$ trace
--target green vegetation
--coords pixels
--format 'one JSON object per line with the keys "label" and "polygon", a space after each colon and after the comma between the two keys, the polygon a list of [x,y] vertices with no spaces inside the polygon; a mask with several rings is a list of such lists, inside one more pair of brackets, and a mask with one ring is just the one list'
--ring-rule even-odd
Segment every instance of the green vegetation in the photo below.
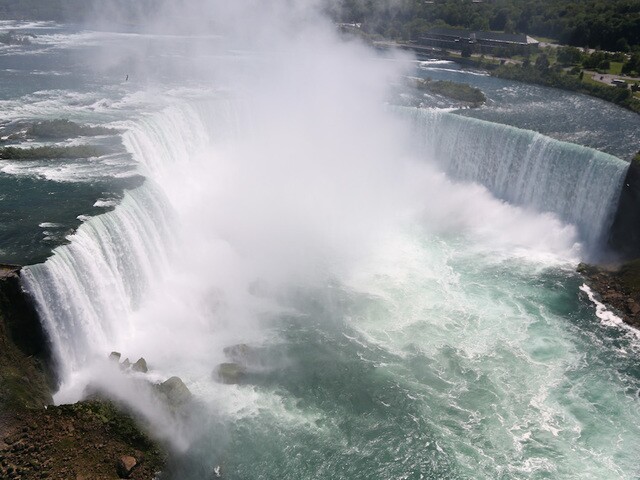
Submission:
{"label": "green vegetation", "polygon": [[19,267],[0,265],[0,412],[9,409],[21,410],[25,408],[41,408],[52,401],[42,363],[43,357],[39,342],[43,341],[37,328],[38,324],[33,312],[25,302],[25,298],[20,286],[17,272]]}
{"label": "green vegetation", "polygon": [[7,160],[59,159],[64,158],[70,159],[94,157],[101,155],[101,150],[93,146],[82,145],[80,146],[67,146],[63,147],[53,146],[34,147],[30,148],[8,147],[0,148],[0,159]]}
{"label": "green vegetation", "polygon": [[[436,0],[429,2],[422,0],[325,0],[325,9],[337,22],[360,23],[365,34],[387,38],[408,40],[420,37],[431,27],[442,26],[521,33],[557,40],[561,43],[581,47],[599,48],[604,50],[628,52],[640,47],[640,2],[636,0],[487,0],[475,3],[471,0]],[[131,24],[151,16],[171,0],[111,0],[107,2],[100,0],[0,0],[0,17],[65,21],[77,21],[92,17],[97,18],[96,11],[104,20],[114,16]]]}
{"label": "green vegetation", "polygon": [[483,92],[479,89],[466,84],[449,81],[432,80],[430,77],[426,79],[417,79],[416,84],[417,88],[427,91],[431,93],[438,94],[452,99],[471,104],[474,108],[486,103],[486,98]]}
{"label": "green vegetation", "polygon": [[31,125],[27,131],[27,136],[48,139],[66,139],[81,136],[88,136],[107,135],[115,133],[115,130],[104,127],[93,127],[81,125],[66,119],[56,119],[39,122]]}
{"label": "green vegetation", "polygon": [[620,269],[619,276],[620,281],[626,291],[635,296],[640,295],[640,259],[636,259],[623,264]]}
{"label": "green vegetation", "polygon": [[387,38],[410,40],[418,38],[430,28],[437,26],[449,26],[482,30],[503,31],[507,33],[522,33],[556,39],[561,43],[576,46],[626,52],[640,47],[640,3],[636,0],[497,0],[474,3],[470,0],[436,0],[432,2],[417,0],[405,0],[401,2],[392,2],[388,0],[342,0],[330,6],[329,11],[338,21],[362,23],[362,29],[367,33],[380,34]]}

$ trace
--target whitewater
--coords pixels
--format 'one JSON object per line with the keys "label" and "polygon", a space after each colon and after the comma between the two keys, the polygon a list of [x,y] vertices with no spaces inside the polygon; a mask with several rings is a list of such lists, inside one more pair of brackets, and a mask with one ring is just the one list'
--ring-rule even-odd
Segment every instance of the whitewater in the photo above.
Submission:
{"label": "whitewater", "polygon": [[[71,110],[76,118],[116,127],[126,155],[96,161],[101,177],[144,176],[143,184],[126,189],[109,211],[87,218],[46,261],[23,268],[22,285],[33,297],[53,347],[61,380],[56,403],[81,400],[87,386],[99,386],[149,420],[175,453],[165,478],[204,479],[221,464],[226,478],[460,479],[635,478],[638,474],[640,372],[637,366],[638,337],[611,321],[583,290],[576,263],[597,253],[609,224],[627,165],[619,158],[529,131],[432,109],[389,106],[387,85],[406,72],[406,58],[382,61],[360,44],[344,45],[325,28],[315,26],[315,37],[285,51],[235,50],[215,55],[224,69],[204,68],[211,83],[183,87],[171,81],[106,89],[79,102],[54,91],[44,94],[40,116],[52,117]],[[143,356],[151,367],[147,378],[156,381],[180,375],[201,405],[196,418],[178,424],[165,412],[148,407],[148,399],[106,359],[114,349],[133,360]],[[258,359],[244,384],[224,385],[211,376],[216,365],[227,360],[224,347],[247,343]],[[38,166],[40,174],[60,183],[95,181],[83,165]],[[61,48],[84,43],[91,33],[46,38]],[[19,179],[29,174],[25,168],[3,164],[3,173]],[[161,42],[159,60],[166,61],[164,37],[146,36],[140,42]],[[22,101],[10,101],[3,107],[17,116],[23,115]]]}

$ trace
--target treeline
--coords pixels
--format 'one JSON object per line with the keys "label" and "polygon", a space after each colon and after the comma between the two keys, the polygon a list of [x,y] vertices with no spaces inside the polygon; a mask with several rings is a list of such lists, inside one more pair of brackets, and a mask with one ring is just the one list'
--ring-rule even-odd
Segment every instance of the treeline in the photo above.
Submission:
{"label": "treeline", "polygon": [[[338,22],[362,24],[362,29],[365,33],[406,40],[418,38],[433,26],[449,26],[481,30],[504,31],[508,33],[523,33],[556,39],[561,43],[575,46],[625,52],[640,48],[640,0],[486,0],[476,3],[471,0],[324,0],[327,12]],[[161,4],[170,4],[172,0],[0,0],[0,18],[70,21],[80,21],[93,18],[110,17],[136,22],[158,11]]]}
{"label": "treeline", "polygon": [[480,30],[489,30],[528,34],[551,38],[568,45],[626,52],[635,49],[640,49],[640,1],[636,0],[485,0],[481,3],[474,3],[470,0],[437,0],[430,2],[419,0],[338,0],[329,7],[330,13],[337,21],[362,24],[362,28],[366,33],[381,35],[385,37],[408,40],[418,38],[430,28],[437,26],[448,26]]}
{"label": "treeline", "polygon": [[[551,49],[547,48],[541,54],[547,56],[551,54],[557,63],[565,67],[572,66],[581,67],[588,70],[593,70],[603,73],[609,73],[613,62],[621,64],[620,73],[632,76],[640,76],[640,51],[630,54],[625,54],[621,52],[609,52],[597,50],[588,53],[576,47],[566,46]],[[501,57],[510,58],[515,57],[522,58],[521,53],[513,49],[503,48],[496,51],[496,56]],[[530,56],[524,56],[524,60],[525,64],[530,61]]]}

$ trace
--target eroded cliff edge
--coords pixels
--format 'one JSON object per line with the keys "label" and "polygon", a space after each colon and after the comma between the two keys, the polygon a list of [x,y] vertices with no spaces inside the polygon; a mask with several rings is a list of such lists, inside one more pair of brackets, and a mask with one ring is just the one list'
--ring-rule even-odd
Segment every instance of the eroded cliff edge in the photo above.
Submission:
{"label": "eroded cliff edge", "polygon": [[613,308],[620,318],[625,322],[635,328],[640,329],[640,151],[631,161],[621,191],[620,196],[608,239],[608,245],[615,255],[614,261],[603,265],[592,265],[581,263],[578,267],[578,272],[582,274],[590,288],[599,296],[603,303]]}
{"label": "eroded cliff edge", "polygon": [[66,479],[77,480],[126,478],[152,480],[162,470],[165,462],[164,452],[136,423],[133,417],[121,407],[107,400],[96,398],[71,405],[53,406],[51,393],[56,384],[50,346],[31,302],[20,286],[19,266],[0,265],[0,479]]}

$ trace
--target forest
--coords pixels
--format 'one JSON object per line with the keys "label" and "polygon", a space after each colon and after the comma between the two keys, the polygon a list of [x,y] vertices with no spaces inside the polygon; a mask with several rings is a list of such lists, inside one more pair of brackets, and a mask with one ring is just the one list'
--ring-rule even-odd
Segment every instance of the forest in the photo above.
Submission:
{"label": "forest", "polygon": [[[408,40],[417,38],[433,26],[447,26],[482,30],[503,31],[509,33],[522,33],[552,39],[563,44],[607,50],[627,52],[640,49],[640,1],[636,0],[325,0],[325,10],[336,22],[361,24],[361,29],[366,33],[387,38]],[[80,21],[96,15],[109,16],[109,11],[118,12],[118,17],[134,21],[156,10],[160,4],[168,0],[112,0],[108,2],[93,0],[0,0],[0,18],[70,21]]]}
{"label": "forest", "polygon": [[574,46],[626,52],[640,48],[640,1],[636,0],[439,0],[432,1],[419,0],[339,0],[329,7],[330,14],[338,21],[346,23],[359,23],[365,32],[391,38],[408,40],[418,38],[430,28],[447,26],[481,30],[488,30],[527,34],[554,40],[560,43]]}

